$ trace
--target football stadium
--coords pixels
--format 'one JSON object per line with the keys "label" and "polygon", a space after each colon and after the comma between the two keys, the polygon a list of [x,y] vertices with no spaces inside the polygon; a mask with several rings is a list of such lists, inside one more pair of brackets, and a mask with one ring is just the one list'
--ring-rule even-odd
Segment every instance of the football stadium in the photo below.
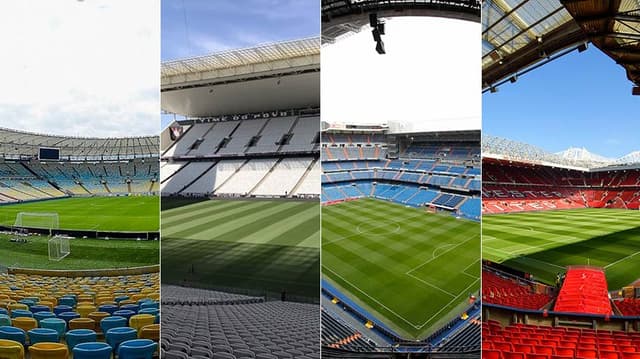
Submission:
{"label": "football stadium", "polygon": [[117,268],[157,264],[159,255],[159,223],[157,214],[159,210],[157,137],[107,138],[84,138],[37,134],[7,129],[0,129],[1,178],[0,183],[0,266],[5,267],[16,267],[50,269],[86,269]]}
{"label": "football stadium", "polygon": [[[635,351],[636,325],[638,305],[636,298],[639,260],[638,253],[640,226],[640,166],[637,156],[626,156],[612,163],[595,160],[572,159],[548,152],[534,146],[493,136],[484,136],[483,143],[483,301],[485,315],[489,320],[486,327],[489,353],[535,351],[582,357],[619,357],[618,352]],[[524,319],[504,328],[501,323],[505,316]],[[540,342],[519,340],[523,333],[536,333]],[[554,336],[571,336],[568,341],[554,341]]]}
{"label": "football stadium", "polygon": [[481,1],[337,1],[322,1],[322,110],[323,114],[321,159],[322,171],[322,358],[479,358],[481,346],[480,307],[480,145],[480,102],[475,103],[477,88],[467,84],[479,82],[480,73],[471,60],[477,42],[470,40],[479,29]]}
{"label": "football stadium", "polygon": [[205,357],[226,358],[318,358],[320,319],[318,307],[320,259],[320,153],[319,85],[320,77],[320,39],[316,37],[273,43],[162,63],[162,110],[177,116],[161,134],[162,254],[163,349],[167,358]]}
{"label": "football stadium", "polygon": [[479,305],[476,298],[480,288],[480,260],[478,254],[480,247],[480,130],[401,134],[393,133],[384,125],[323,124],[322,159],[322,264],[323,344],[326,348],[348,352],[383,353],[392,351],[456,353],[461,356],[480,349]]}
{"label": "football stadium", "polygon": [[[76,357],[120,350],[120,356],[139,350],[155,353],[159,336],[159,256],[158,137],[104,138],[75,137],[32,133],[2,128],[0,134],[0,357],[12,358],[33,357],[53,354],[66,357],[72,350]],[[141,342],[120,343],[131,339],[146,339]],[[136,344],[144,344],[144,348],[136,348]]]}
{"label": "football stadium", "polygon": [[[640,358],[637,303],[638,271],[640,168],[635,137],[624,138],[634,132],[635,122],[627,115],[635,113],[635,104],[625,90],[631,81],[633,95],[638,93],[638,68],[629,60],[637,50],[638,3],[621,1],[606,2],[588,1],[521,1],[508,4],[498,1],[483,2],[483,54],[484,126],[497,135],[483,135],[483,183],[482,187],[483,239],[482,299],[483,307],[483,357],[495,359],[518,358]],[[595,100],[614,92],[617,106],[611,107]],[[607,156],[596,155],[583,148],[567,148],[569,144],[590,147]],[[549,106],[545,99],[560,96],[557,106]],[[580,69],[589,66],[595,71],[588,77]],[[605,120],[607,129],[597,126]],[[597,75],[604,73],[609,83]]]}

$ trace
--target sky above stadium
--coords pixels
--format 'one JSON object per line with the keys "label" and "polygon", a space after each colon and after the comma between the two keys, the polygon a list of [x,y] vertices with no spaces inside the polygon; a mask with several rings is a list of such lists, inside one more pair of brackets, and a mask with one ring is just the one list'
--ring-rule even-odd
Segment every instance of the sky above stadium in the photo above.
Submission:
{"label": "sky above stadium", "polygon": [[41,133],[81,136],[111,137],[153,135],[158,134],[160,26],[158,1],[152,0],[106,0],[72,1],[31,0],[3,2],[0,14],[0,31],[3,35],[0,98],[0,126]]}
{"label": "sky above stadium", "polygon": [[[162,61],[166,61],[210,54],[233,49],[245,48],[268,43],[319,36],[320,32],[320,1],[314,0],[248,0],[244,1],[228,0],[170,0],[162,2],[162,38],[161,55]],[[173,119],[174,115],[162,115],[162,128],[166,127]]]}
{"label": "sky above stadium", "polygon": [[515,84],[508,83],[500,86],[497,93],[484,93],[483,98],[483,132],[489,134],[536,145],[550,152],[559,152],[571,147],[585,148],[592,153],[611,158],[618,158],[631,152],[640,150],[640,99],[631,95],[631,83],[627,79],[624,70],[594,46],[590,46],[586,52],[580,53],[574,52],[539,68],[519,78]]}
{"label": "sky above stadium", "polygon": [[331,123],[402,123],[404,132],[475,129],[480,129],[481,103],[480,93],[481,73],[479,61],[481,46],[478,36],[481,24],[467,21],[425,17],[399,17],[386,20],[386,33],[383,37],[387,54],[381,55],[377,54],[369,25],[365,26],[361,32],[341,39],[333,44],[323,46],[321,63],[322,89],[321,107],[323,121]]}

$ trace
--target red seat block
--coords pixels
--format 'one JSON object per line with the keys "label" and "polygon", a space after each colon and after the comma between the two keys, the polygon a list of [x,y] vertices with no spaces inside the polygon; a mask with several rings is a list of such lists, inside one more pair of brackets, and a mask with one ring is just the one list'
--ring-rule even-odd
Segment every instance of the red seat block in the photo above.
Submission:
{"label": "red seat block", "polygon": [[595,349],[588,349],[578,348],[577,351],[577,355],[578,357],[587,358],[596,358],[598,357],[597,352]]}

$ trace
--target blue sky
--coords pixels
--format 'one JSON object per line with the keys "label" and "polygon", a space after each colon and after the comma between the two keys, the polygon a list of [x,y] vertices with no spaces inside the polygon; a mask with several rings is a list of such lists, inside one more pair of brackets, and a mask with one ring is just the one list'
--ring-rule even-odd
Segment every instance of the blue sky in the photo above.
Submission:
{"label": "blue sky", "polygon": [[[247,0],[243,1],[231,0],[163,0],[162,4],[161,27],[162,34],[161,43],[161,60],[166,61],[209,54],[232,49],[244,48],[266,43],[316,36],[320,35],[320,0]],[[165,128],[173,119],[173,115],[162,115],[161,127]]]}
{"label": "blue sky", "polygon": [[[247,0],[243,1],[231,0],[171,0],[162,2],[162,61],[208,54],[225,50],[247,47],[265,43],[315,36],[320,34],[320,0]],[[187,22],[185,27],[185,12]]]}
{"label": "blue sky", "polygon": [[561,151],[571,147],[584,147],[594,153],[609,157],[619,157],[635,150],[640,150],[640,98],[631,95],[632,83],[627,80],[624,69],[613,61],[594,46],[590,45],[588,51],[581,53],[574,52],[539,68],[521,77],[515,84],[507,83],[501,86],[498,93],[484,93],[483,98],[483,132],[536,145],[553,152]]}

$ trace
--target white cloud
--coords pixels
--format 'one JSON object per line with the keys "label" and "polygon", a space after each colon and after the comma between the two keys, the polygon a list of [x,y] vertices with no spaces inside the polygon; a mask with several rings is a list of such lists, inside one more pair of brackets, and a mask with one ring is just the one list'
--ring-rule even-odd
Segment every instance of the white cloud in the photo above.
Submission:
{"label": "white cloud", "polygon": [[156,135],[159,130],[159,77],[160,29],[159,2],[154,0],[127,1],[123,0],[63,0],[59,1],[37,0],[22,1],[14,0],[0,4],[0,32],[11,36],[3,36],[0,97],[0,126],[37,132],[83,136],[123,136]]}
{"label": "white cloud", "polygon": [[327,122],[356,123],[377,123],[406,122],[405,132],[418,131],[479,129],[481,125],[481,80],[479,24],[465,21],[423,17],[399,17],[387,20],[386,33],[383,37],[387,55],[378,55],[375,51],[375,45],[368,24],[360,33],[346,37],[331,45],[325,45],[322,49],[322,105],[322,119]]}

